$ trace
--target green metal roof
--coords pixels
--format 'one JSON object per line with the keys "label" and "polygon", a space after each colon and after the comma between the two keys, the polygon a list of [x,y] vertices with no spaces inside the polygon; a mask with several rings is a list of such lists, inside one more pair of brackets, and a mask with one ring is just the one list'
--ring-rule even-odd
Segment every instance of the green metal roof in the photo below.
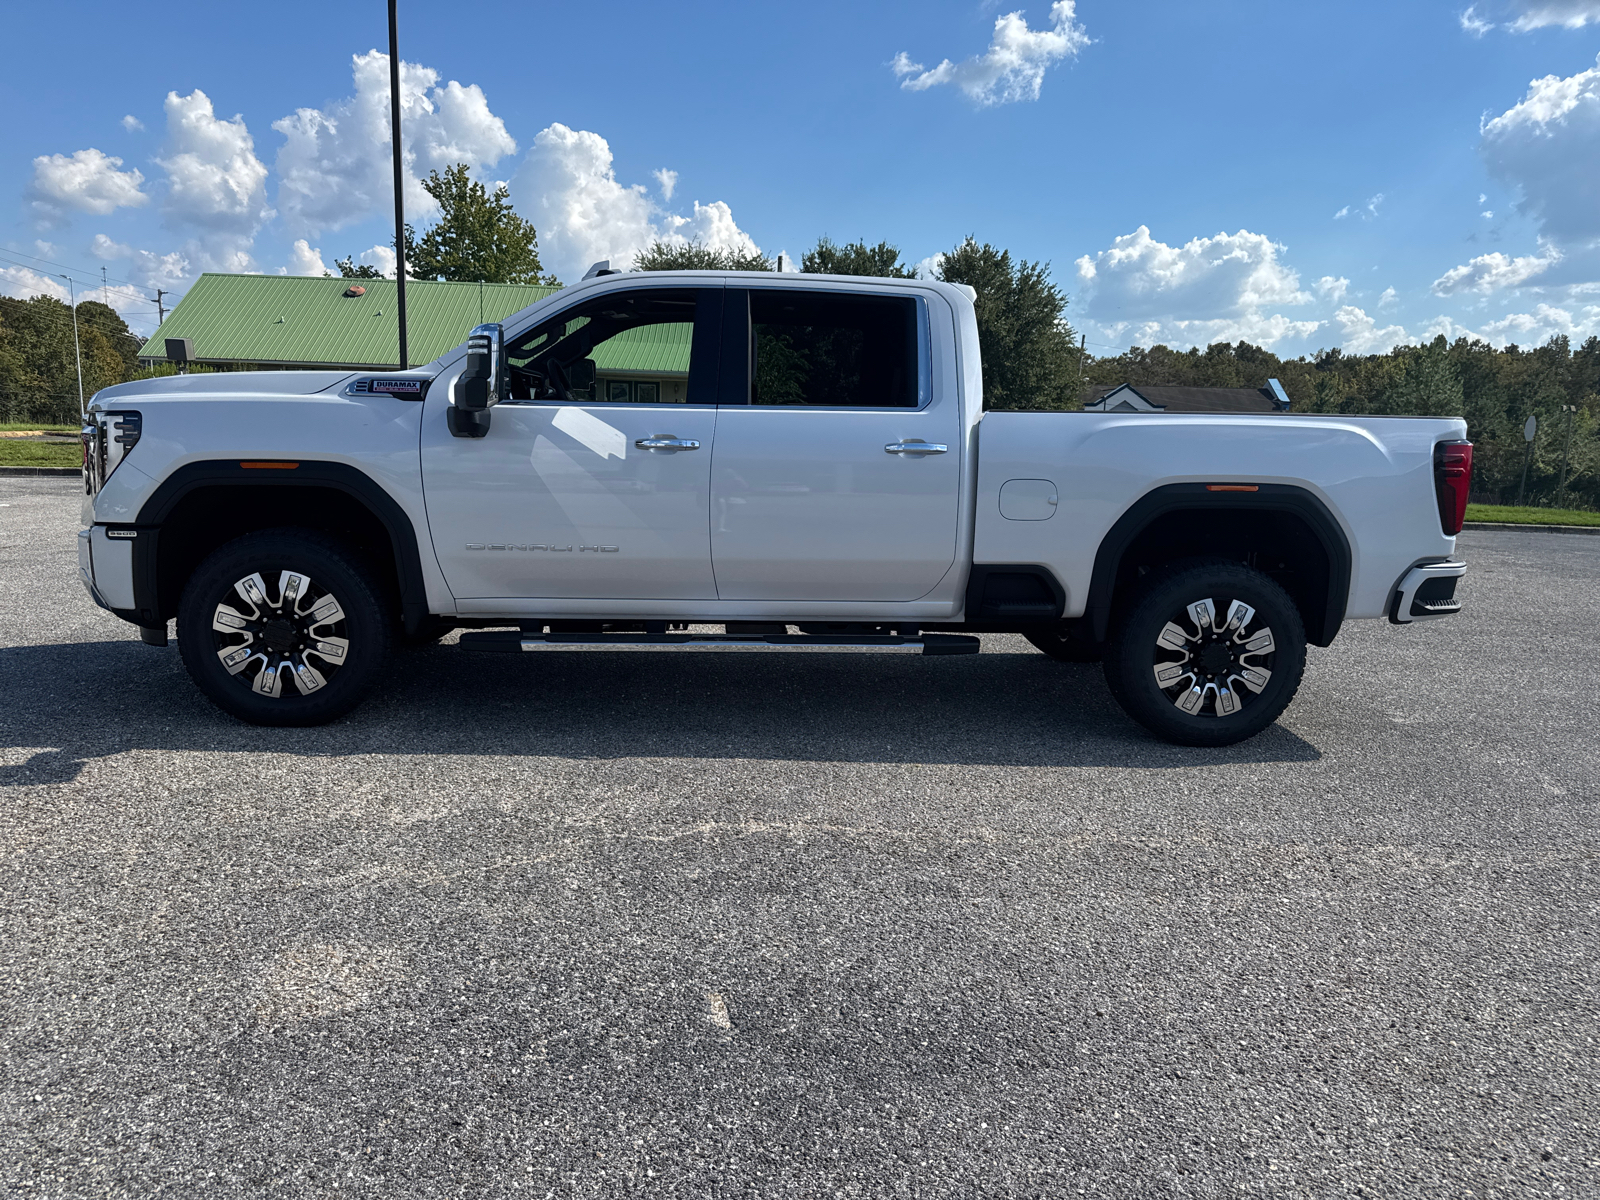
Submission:
{"label": "green metal roof", "polygon": [[[165,338],[192,338],[195,360],[202,363],[307,366],[393,367],[399,360],[395,281],[207,273],[201,275],[153,337],[143,346],[138,357],[165,361]],[[502,320],[559,289],[538,286],[410,281],[406,284],[411,365],[420,365],[465,342],[473,325]],[[342,294],[353,283],[366,288],[364,296],[350,298]],[[682,356],[687,370],[687,343]]]}
{"label": "green metal roof", "polygon": [[589,355],[600,374],[620,373],[688,376],[694,324],[685,322],[645,326],[625,331],[598,344]]}

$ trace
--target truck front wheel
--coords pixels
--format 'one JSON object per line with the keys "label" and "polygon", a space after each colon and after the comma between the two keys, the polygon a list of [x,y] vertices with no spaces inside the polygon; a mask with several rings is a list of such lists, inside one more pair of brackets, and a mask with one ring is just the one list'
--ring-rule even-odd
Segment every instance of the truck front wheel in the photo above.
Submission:
{"label": "truck front wheel", "polygon": [[180,652],[188,672],[202,692],[225,712],[253,725],[306,726],[328,722],[354,708],[377,677],[388,650],[390,623],[369,572],[340,544],[306,531],[280,530],[246,535],[218,549],[198,567],[184,590],[177,619]]}
{"label": "truck front wheel", "polygon": [[1211,560],[1184,564],[1156,574],[1136,593],[1124,618],[1114,626],[1103,667],[1111,692],[1128,715],[1161,738],[1174,743],[1201,746],[1229,745],[1253,736],[1275,720],[1292,700],[1304,671],[1306,638],[1300,614],[1287,593],[1266,575],[1235,562]]}

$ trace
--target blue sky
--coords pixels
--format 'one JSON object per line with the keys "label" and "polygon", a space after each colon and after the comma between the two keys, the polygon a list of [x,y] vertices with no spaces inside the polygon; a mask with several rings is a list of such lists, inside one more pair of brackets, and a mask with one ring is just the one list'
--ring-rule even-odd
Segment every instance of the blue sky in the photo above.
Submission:
{"label": "blue sky", "polygon": [[[1442,333],[1524,343],[1600,332],[1600,0],[1486,0],[1480,3],[1029,3],[738,4],[429,5],[401,0],[411,175],[464,158],[484,180],[508,180],[518,208],[538,225],[547,265],[569,280],[599,256],[623,260],[655,236],[800,253],[820,236],[894,241],[913,262],[931,258],[969,233],[1051,267],[1099,354],[1135,343],[1184,345],[1244,337],[1288,355],[1334,346],[1365,352]],[[200,270],[316,271],[348,253],[382,265],[390,229],[385,8],[381,3],[282,3],[272,6],[167,3],[155,10],[91,3],[10,10],[4,24],[12,53],[0,89],[13,120],[0,129],[0,290],[19,296],[64,287],[54,274],[118,281],[109,296],[139,330],[153,328],[153,286],[179,295]],[[407,210],[425,225],[427,200],[413,184]]]}

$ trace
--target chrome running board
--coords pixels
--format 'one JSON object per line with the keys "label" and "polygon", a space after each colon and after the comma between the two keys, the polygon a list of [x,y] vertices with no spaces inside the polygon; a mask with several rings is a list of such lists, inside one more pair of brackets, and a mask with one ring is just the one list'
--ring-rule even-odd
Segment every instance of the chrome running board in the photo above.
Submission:
{"label": "chrome running board", "polygon": [[968,635],[926,633],[913,636],[881,635],[778,635],[760,636],[668,634],[571,634],[488,631],[462,633],[459,646],[468,651],[517,653],[544,650],[567,650],[585,648],[638,651],[689,650],[704,651],[881,651],[919,654],[927,656],[978,654],[979,639]]}

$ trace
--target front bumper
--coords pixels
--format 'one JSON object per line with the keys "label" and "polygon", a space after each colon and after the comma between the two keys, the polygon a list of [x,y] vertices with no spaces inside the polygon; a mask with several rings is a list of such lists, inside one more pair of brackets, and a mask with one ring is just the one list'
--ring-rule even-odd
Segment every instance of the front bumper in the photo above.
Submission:
{"label": "front bumper", "polygon": [[1391,623],[1402,624],[1454,615],[1463,605],[1455,596],[1455,587],[1467,568],[1464,562],[1446,561],[1423,564],[1411,568],[1398,582],[1392,596],[1389,615]]}

